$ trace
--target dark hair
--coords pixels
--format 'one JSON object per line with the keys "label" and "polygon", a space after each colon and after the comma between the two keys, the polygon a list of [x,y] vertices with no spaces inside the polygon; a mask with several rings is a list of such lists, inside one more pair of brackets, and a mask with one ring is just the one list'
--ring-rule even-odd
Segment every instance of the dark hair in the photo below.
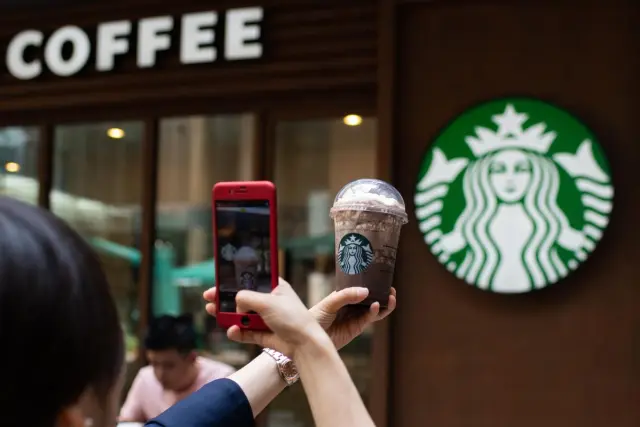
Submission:
{"label": "dark hair", "polygon": [[145,340],[145,349],[155,351],[170,350],[174,349],[181,353],[188,353],[196,349],[197,344],[196,335],[191,316],[187,315],[176,317],[168,315],[164,315],[157,318],[152,321]]}
{"label": "dark hair", "polygon": [[0,331],[2,379],[0,389],[0,424],[4,427],[27,424],[34,427],[51,427],[62,409],[76,402],[85,390],[94,389],[102,399],[116,382],[123,362],[124,343],[117,312],[104,272],[96,255],[82,238],[63,222],[47,211],[8,198],[0,197]]}

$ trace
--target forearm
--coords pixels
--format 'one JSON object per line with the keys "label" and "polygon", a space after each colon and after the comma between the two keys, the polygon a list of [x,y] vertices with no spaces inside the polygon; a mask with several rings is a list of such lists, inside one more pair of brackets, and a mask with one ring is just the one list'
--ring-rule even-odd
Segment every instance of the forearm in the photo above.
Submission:
{"label": "forearm", "polygon": [[174,405],[158,417],[148,422],[145,426],[152,427],[230,427],[254,427],[255,423],[250,404],[242,389],[235,382],[225,378],[212,381]]}
{"label": "forearm", "polygon": [[372,427],[374,424],[351,378],[347,369],[330,339],[325,335],[319,334],[297,350],[294,359],[300,375],[303,387],[307,396],[314,418],[316,427]]}
{"label": "forearm", "polygon": [[272,357],[266,354],[262,353],[252,361],[244,367],[227,378],[237,383],[246,395],[252,409],[254,418],[280,393],[284,390],[286,384],[279,374],[276,363]]}

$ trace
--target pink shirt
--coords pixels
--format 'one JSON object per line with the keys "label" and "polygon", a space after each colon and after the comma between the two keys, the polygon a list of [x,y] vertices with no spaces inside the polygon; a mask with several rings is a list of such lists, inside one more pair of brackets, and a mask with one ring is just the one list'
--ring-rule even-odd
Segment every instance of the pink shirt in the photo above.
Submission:
{"label": "pink shirt", "polygon": [[119,419],[123,421],[134,421],[145,422],[159,415],[182,399],[213,380],[226,377],[233,373],[236,369],[226,364],[199,356],[197,360],[199,372],[195,382],[189,389],[178,393],[173,391],[165,390],[156,378],[151,365],[141,368],[133,382],[125,402],[121,410]]}

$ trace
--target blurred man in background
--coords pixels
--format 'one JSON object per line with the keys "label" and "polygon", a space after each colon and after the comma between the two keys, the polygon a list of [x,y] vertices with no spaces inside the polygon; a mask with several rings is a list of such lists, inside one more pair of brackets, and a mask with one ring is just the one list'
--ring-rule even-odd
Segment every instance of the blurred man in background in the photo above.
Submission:
{"label": "blurred man in background", "polygon": [[219,378],[225,378],[236,370],[231,366],[199,356],[196,351],[196,334],[190,317],[161,316],[152,322],[145,341],[146,355],[150,365],[140,369],[132,385],[119,417],[119,421],[145,422],[157,416],[176,403],[209,382]]}

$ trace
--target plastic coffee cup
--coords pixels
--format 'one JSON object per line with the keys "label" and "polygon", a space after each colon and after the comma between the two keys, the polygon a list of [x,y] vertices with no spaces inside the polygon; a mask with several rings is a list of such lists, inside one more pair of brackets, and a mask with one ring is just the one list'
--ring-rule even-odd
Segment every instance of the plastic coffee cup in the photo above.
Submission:
{"label": "plastic coffee cup", "polygon": [[255,250],[246,246],[239,249],[234,256],[233,262],[235,267],[236,281],[238,289],[257,290],[257,276],[260,260]]}
{"label": "plastic coffee cup", "polygon": [[350,287],[365,287],[369,289],[369,296],[360,304],[368,306],[377,301],[383,308],[387,306],[393,279],[397,251],[401,228],[408,222],[404,201],[398,190],[384,181],[373,179],[360,179],[347,184],[337,195],[329,214],[334,221],[335,231],[336,290],[341,290]]}

